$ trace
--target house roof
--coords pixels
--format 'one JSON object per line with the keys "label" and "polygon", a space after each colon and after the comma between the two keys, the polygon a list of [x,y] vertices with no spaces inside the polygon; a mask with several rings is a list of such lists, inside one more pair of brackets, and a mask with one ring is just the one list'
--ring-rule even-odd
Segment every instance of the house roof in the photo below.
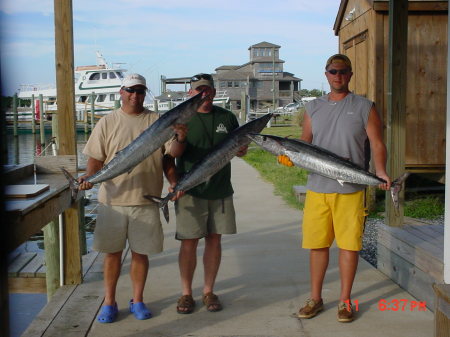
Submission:
{"label": "house roof", "polygon": [[220,74],[220,76],[215,77],[220,80],[247,80],[247,78],[251,79],[254,78],[253,73],[251,72],[247,72],[231,70],[224,73]]}
{"label": "house roof", "polygon": [[262,47],[268,47],[273,48],[273,47],[277,48],[281,48],[281,46],[277,45],[264,41],[262,42],[261,42],[257,44],[253,45],[248,48],[249,50],[253,47],[259,48]]}
{"label": "house roof", "polygon": [[[273,62],[273,58],[271,57],[258,57],[258,58],[251,61],[252,64],[257,63],[271,63]],[[276,58],[275,61],[275,63],[285,63],[285,61],[278,58]]]}

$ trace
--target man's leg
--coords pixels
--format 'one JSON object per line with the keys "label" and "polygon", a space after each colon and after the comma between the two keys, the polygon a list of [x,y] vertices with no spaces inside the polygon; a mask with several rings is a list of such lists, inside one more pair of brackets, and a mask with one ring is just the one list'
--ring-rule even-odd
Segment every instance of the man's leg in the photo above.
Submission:
{"label": "man's leg", "polygon": [[132,251],[131,267],[130,274],[131,279],[133,288],[133,303],[143,302],[143,294],[147,276],[148,272],[149,265],[148,256],[144,254],[139,254]]}
{"label": "man's leg", "polygon": [[216,234],[212,233],[205,237],[205,248],[203,257],[204,269],[204,285],[203,294],[213,292],[214,285],[221,261],[221,234]]}
{"label": "man's leg", "polygon": [[[194,273],[196,268],[197,260],[197,248],[199,239],[182,239],[179,252],[179,267],[181,280],[182,290],[182,295],[188,295],[192,296],[192,285]],[[182,306],[180,306],[176,309],[179,311],[190,311],[190,309]]]}
{"label": "man's leg", "polygon": [[104,273],[104,278],[105,298],[104,305],[115,305],[115,300],[116,288],[119,276],[120,276],[121,262],[122,251],[114,253],[105,253],[103,275]]}
{"label": "man's leg", "polygon": [[339,249],[339,264],[340,272],[341,286],[340,303],[351,299],[351,292],[358,264],[359,255],[359,251],[352,251],[343,249]]}
{"label": "man's leg", "polygon": [[329,248],[311,249],[310,252],[310,273],[311,295],[311,299],[317,302],[322,298],[322,288],[325,275],[328,266],[329,260]]}

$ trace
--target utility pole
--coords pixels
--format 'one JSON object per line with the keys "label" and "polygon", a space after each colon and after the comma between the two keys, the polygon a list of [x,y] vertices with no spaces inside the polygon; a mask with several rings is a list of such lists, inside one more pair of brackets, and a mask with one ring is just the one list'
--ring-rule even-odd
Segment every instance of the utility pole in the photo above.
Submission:
{"label": "utility pole", "polygon": [[273,72],[272,73],[272,103],[273,111],[275,111],[275,47],[273,47],[272,54]]}

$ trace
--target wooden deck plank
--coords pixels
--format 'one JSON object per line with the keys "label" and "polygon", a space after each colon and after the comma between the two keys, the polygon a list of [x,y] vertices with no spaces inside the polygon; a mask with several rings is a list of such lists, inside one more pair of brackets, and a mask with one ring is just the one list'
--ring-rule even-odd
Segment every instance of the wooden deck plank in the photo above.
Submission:
{"label": "wooden deck plank", "polygon": [[53,321],[70,296],[75,290],[76,286],[68,285],[62,287],[58,289],[49,302],[40,312],[34,319],[30,324],[21,337],[34,337],[43,336],[45,332]]}
{"label": "wooden deck plank", "polygon": [[404,230],[433,245],[437,245],[438,249],[444,250],[443,249],[444,236],[438,233],[426,228],[425,226],[414,226],[407,225],[403,226]]}
{"label": "wooden deck plank", "polygon": [[45,279],[45,273],[37,273],[38,270],[43,266],[44,262],[44,255],[40,253],[37,253],[33,259],[19,272],[18,276],[21,277],[44,277]]}
{"label": "wooden deck plank", "polygon": [[9,293],[46,293],[46,279],[41,277],[8,277],[8,287]]}
{"label": "wooden deck plank", "polygon": [[425,241],[421,238],[406,231],[400,227],[392,227],[384,225],[380,225],[379,228],[379,232],[382,231],[387,232],[391,235],[409,244],[419,248],[429,253],[437,258],[441,261],[443,261],[443,251],[439,249],[433,245]]}
{"label": "wooden deck plank", "polygon": [[8,276],[11,277],[17,277],[19,276],[19,272],[38,254],[34,252],[27,252],[21,254],[15,259],[13,261],[8,267]]}
{"label": "wooden deck plank", "polygon": [[444,266],[443,261],[443,250],[439,251],[437,247],[431,245],[417,237],[403,230],[397,231],[398,230],[392,231],[389,229],[384,230],[379,227],[378,236],[378,246],[382,245],[392,252],[396,254],[406,261],[410,263],[426,273],[428,273],[438,282],[443,282],[443,277]]}
{"label": "wooden deck plank", "polygon": [[432,311],[434,311],[435,298],[433,288],[432,290],[432,285],[435,281],[430,275],[424,272],[389,249],[382,245],[378,244],[378,264],[377,268],[381,271],[420,301],[425,301],[428,308]]}

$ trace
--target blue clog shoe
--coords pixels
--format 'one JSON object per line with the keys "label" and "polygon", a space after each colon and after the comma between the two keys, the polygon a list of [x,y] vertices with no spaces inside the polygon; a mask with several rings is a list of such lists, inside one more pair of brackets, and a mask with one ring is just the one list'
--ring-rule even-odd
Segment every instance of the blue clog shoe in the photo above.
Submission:
{"label": "blue clog shoe", "polygon": [[152,313],[151,312],[146,306],[143,302],[140,302],[134,303],[132,298],[129,303],[129,309],[130,313],[133,313],[136,319],[140,320],[144,320],[148,319],[152,317]]}

